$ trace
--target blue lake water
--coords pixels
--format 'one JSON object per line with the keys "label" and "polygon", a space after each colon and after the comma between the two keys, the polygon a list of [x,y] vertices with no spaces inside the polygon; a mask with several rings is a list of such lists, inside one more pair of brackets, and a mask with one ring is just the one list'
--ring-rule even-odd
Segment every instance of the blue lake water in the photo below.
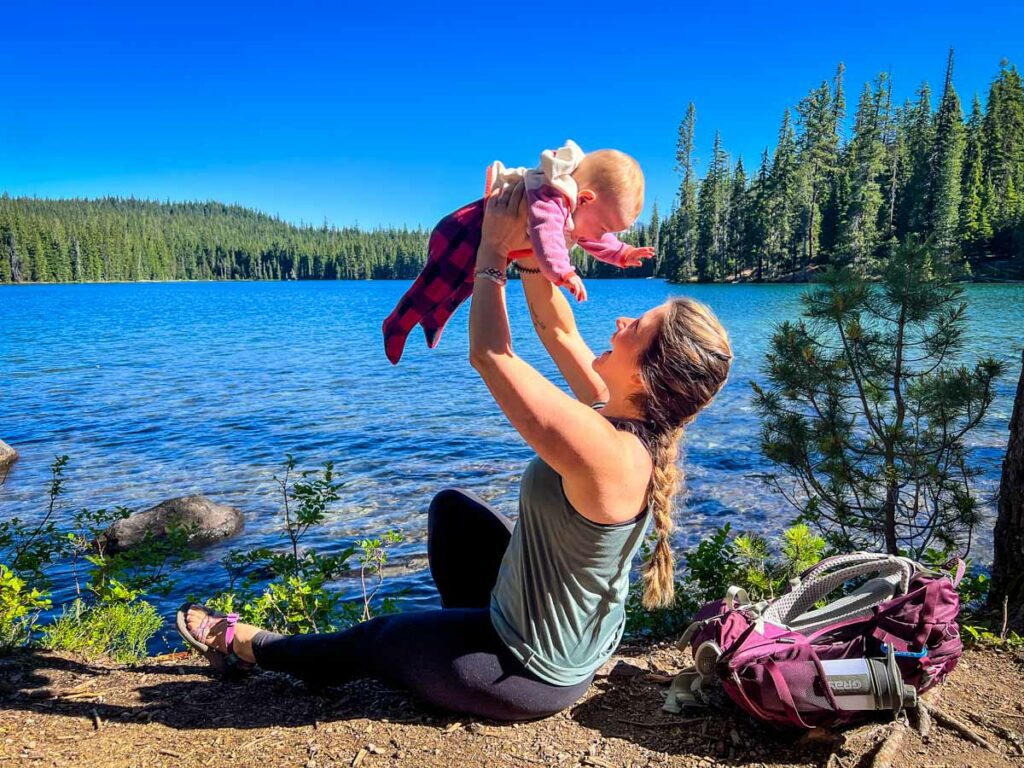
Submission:
{"label": "blue lake water", "polygon": [[[279,492],[274,481],[288,452],[307,468],[331,459],[349,483],[325,527],[308,543],[326,549],[341,548],[355,539],[396,527],[407,537],[393,555],[387,590],[406,590],[409,607],[436,605],[436,595],[425,568],[425,511],[433,492],[449,485],[470,488],[514,515],[518,477],[531,452],[500,413],[467,360],[467,307],[459,311],[437,350],[429,351],[414,332],[400,366],[392,367],[383,355],[378,327],[408,284],[404,282],[238,282],[0,287],[0,437],[22,453],[0,492],[0,518],[36,516],[43,511],[50,463],[56,454],[68,454],[66,509],[120,505],[143,509],[167,498],[197,492],[244,509],[247,519],[245,534],[208,550],[182,571],[178,590],[161,605],[169,610],[187,593],[207,594],[220,588],[224,577],[218,561],[229,548],[275,543],[279,534]],[[709,303],[730,333],[736,357],[730,381],[714,403],[687,432],[682,459],[688,486],[679,508],[676,545],[681,552],[720,523],[771,534],[794,517],[784,501],[766,490],[755,474],[771,469],[758,452],[759,421],[751,403],[750,380],[763,381],[762,364],[773,323],[799,315],[800,285],[672,286],[658,280],[591,280],[589,302],[576,307],[581,332],[597,352],[607,347],[616,316],[637,314],[675,294],[687,294]],[[1024,285],[971,285],[965,289],[970,308],[969,357],[986,354],[1011,362],[986,421],[969,438],[973,460],[984,470],[977,487],[991,515],[1017,379],[1024,322]],[[513,284],[509,300],[516,351],[550,377],[558,376],[532,331],[518,284]],[[991,548],[991,526],[984,527],[974,553],[986,558]],[[357,584],[341,582],[340,589],[357,595]]]}

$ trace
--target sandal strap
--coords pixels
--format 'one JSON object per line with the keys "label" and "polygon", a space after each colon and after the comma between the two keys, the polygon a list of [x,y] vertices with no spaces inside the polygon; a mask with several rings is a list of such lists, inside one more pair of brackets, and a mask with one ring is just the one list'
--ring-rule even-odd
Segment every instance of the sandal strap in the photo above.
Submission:
{"label": "sandal strap", "polygon": [[233,642],[235,631],[235,626],[238,622],[239,616],[237,613],[229,613],[226,617],[225,645],[228,655],[234,655],[233,648]]}
{"label": "sandal strap", "polygon": [[200,623],[192,633],[194,638],[200,642],[206,644],[206,640],[212,628],[219,622],[221,617],[216,617],[207,611]]}

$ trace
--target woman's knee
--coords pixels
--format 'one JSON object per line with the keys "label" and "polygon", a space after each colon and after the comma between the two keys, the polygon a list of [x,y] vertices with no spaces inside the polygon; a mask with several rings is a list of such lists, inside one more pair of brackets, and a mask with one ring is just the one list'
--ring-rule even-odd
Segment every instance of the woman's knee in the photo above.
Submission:
{"label": "woman's knee", "polygon": [[455,488],[447,488],[434,495],[428,510],[428,525],[432,528],[435,522],[446,517],[454,516],[463,516],[473,508],[484,504],[479,498],[467,491]]}

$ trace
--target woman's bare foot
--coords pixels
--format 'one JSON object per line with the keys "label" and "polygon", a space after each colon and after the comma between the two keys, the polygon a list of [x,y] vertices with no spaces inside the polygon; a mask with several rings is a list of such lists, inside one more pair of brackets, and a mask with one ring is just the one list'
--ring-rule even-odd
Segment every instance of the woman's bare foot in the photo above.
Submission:
{"label": "woman's bare foot", "polygon": [[[205,637],[198,636],[199,628],[209,613],[200,606],[194,605],[188,609],[186,616],[186,625],[190,633],[205,644],[225,654],[229,652],[226,645],[225,636],[227,625],[226,619],[222,619],[208,628]],[[236,623],[232,644],[232,651],[243,661],[255,664],[255,659],[252,649],[252,639],[260,629],[251,625]]]}

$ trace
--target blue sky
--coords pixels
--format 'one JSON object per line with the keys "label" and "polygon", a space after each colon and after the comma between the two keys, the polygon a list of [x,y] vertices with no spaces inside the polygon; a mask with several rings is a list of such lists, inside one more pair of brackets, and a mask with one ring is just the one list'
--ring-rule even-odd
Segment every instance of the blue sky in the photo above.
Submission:
{"label": "blue sky", "polygon": [[955,85],[967,108],[975,91],[984,97],[1003,57],[1024,68],[1024,4],[1020,3],[704,3],[556,3],[342,3],[0,2],[2,94],[0,98],[0,191],[46,197],[119,195],[161,199],[214,199],[251,206],[294,222],[375,225],[428,225],[481,192],[484,168],[492,160],[533,166],[540,151],[573,137],[584,149],[616,147],[636,156],[646,171],[649,203],[668,208],[675,192],[674,147],[678,124],[689,100],[697,104],[697,159],[707,159],[715,130],[721,129],[725,148],[752,168],[764,146],[773,144],[782,113],[845,61],[851,113],[862,84],[881,70],[892,70],[896,98],[911,97],[923,79],[940,89],[949,45],[956,49]]}

